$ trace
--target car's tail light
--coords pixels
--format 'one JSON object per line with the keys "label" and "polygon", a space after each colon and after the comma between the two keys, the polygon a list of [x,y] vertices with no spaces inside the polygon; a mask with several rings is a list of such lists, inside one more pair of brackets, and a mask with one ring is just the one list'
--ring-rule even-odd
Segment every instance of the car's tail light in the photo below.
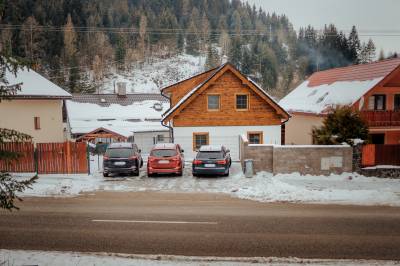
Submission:
{"label": "car's tail light", "polygon": [[216,163],[220,165],[225,165],[228,163],[224,160],[218,160]]}
{"label": "car's tail light", "polygon": [[194,160],[193,163],[194,165],[198,165],[202,164],[202,161],[200,160]]}
{"label": "car's tail light", "polygon": [[109,157],[107,156],[103,156],[103,160],[109,160]]}
{"label": "car's tail light", "polygon": [[137,158],[137,156],[132,156],[127,159],[131,160],[136,160]]}

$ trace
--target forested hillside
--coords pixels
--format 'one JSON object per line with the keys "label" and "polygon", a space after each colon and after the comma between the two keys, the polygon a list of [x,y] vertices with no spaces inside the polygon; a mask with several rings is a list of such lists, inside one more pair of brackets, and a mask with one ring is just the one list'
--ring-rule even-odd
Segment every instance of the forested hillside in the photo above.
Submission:
{"label": "forested hillside", "polygon": [[0,48],[2,52],[12,56],[26,59],[35,69],[71,92],[95,92],[98,88],[103,87],[106,77],[111,73],[134,73],[142,66],[155,59],[167,59],[181,55],[202,56],[205,60],[203,68],[212,68],[226,59],[260,83],[273,94],[280,97],[308,75],[315,71],[357,63],[365,63],[375,59],[375,48],[372,40],[367,44],[360,44],[355,27],[347,37],[333,25],[325,26],[324,31],[317,31],[311,27],[307,27],[296,33],[287,17],[243,3],[239,0],[96,0],[81,1],[77,0],[0,0]]}

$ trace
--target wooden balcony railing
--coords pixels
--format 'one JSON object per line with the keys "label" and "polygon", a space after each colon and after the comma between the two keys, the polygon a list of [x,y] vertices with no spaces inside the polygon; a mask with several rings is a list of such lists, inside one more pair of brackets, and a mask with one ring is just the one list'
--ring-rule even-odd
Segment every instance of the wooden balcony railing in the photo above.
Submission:
{"label": "wooden balcony railing", "polygon": [[369,127],[387,127],[400,126],[400,111],[394,111],[389,110],[385,111],[363,111],[361,112],[361,116],[367,123]]}

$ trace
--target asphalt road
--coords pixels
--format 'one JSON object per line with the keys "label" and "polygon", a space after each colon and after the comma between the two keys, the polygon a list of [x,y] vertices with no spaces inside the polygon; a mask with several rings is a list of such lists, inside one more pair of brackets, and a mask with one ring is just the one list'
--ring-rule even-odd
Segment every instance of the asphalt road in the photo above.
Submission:
{"label": "asphalt road", "polygon": [[0,249],[56,250],[61,251],[104,252],[112,252],[136,254],[162,254],[208,256],[248,257],[261,256],[343,259],[400,259],[400,208],[326,205],[276,204],[261,203],[231,198],[223,195],[205,194],[171,194],[147,193],[100,193],[73,198],[27,198],[20,205],[21,211],[12,212],[0,211]]}

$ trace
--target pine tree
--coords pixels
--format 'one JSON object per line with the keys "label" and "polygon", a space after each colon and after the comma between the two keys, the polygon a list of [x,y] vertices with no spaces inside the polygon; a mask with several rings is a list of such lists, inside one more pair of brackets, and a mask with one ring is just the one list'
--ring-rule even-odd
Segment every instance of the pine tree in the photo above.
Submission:
{"label": "pine tree", "polygon": [[[35,181],[39,177],[35,176],[24,181],[18,181],[7,172],[1,169],[0,174],[0,208],[9,210],[20,209],[14,204],[14,200],[23,200],[16,195],[17,192],[22,192],[27,188],[31,188],[31,186]],[[18,68],[18,64],[15,60],[15,57],[11,62],[6,54],[0,52],[0,101],[8,100],[20,90],[20,84],[9,84],[6,75],[7,72],[16,75]],[[17,131],[4,128],[0,128],[0,156],[0,160],[9,163],[13,161],[17,161],[20,156],[19,153],[7,151],[1,149],[2,145],[6,142],[21,142],[30,141],[31,137],[23,133]]]}
{"label": "pine tree", "polygon": [[220,60],[217,49],[211,44],[209,44],[208,47],[207,52],[206,65],[206,69],[210,69],[214,68],[219,65],[220,65]]}
{"label": "pine tree", "polygon": [[361,45],[360,42],[358,35],[358,33],[355,26],[353,26],[350,34],[348,40],[348,48],[349,46],[348,56],[347,58],[354,64],[358,64],[359,62],[359,54]]}
{"label": "pine tree", "polygon": [[71,61],[69,60],[73,60],[76,55],[77,49],[77,37],[72,20],[70,13],[69,15],[68,13],[67,22],[64,28],[64,53],[66,63]]}
{"label": "pine tree", "polygon": [[330,112],[323,122],[323,125],[319,128],[314,128],[312,132],[313,140],[314,144],[323,145],[329,145],[340,144],[345,142],[353,146],[354,139],[368,140],[368,127],[364,121],[361,118],[358,112],[353,110],[350,106],[344,106],[342,107],[337,107]]}

